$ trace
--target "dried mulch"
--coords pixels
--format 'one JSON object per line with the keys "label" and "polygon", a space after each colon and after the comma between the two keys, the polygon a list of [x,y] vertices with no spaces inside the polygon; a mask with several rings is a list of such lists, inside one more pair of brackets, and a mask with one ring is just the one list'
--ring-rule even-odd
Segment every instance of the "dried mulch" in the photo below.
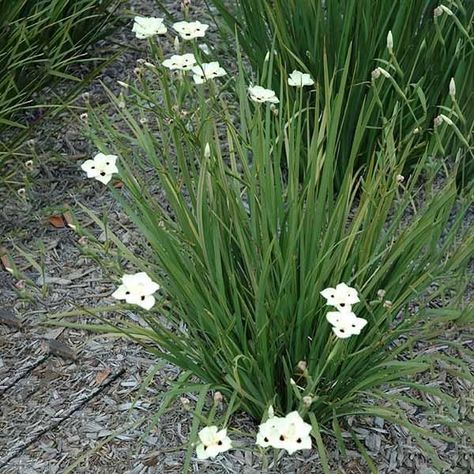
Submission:
{"label": "dried mulch", "polygon": [[[114,285],[101,268],[81,254],[79,238],[58,218],[69,208],[76,209],[79,201],[100,216],[106,212],[112,221],[126,222],[126,218],[100,184],[83,179],[78,164],[94,152],[82,135],[79,115],[85,99],[80,97],[76,104],[80,109],[72,115],[67,113],[43,124],[36,130],[35,143],[24,146],[25,155],[33,154],[34,165],[32,171],[21,167],[17,182],[0,191],[0,233],[3,243],[21,271],[34,285],[16,279],[0,268],[0,472],[6,474],[62,473],[67,472],[112,474],[129,473],[181,473],[188,433],[192,417],[178,402],[167,410],[158,423],[153,423],[153,416],[159,408],[161,397],[179,374],[179,369],[164,363],[145,390],[140,390],[141,383],[158,361],[139,346],[122,339],[87,333],[79,329],[52,328],[41,324],[50,314],[71,310],[77,306],[94,306],[110,297]],[[417,473],[430,474],[436,472],[405,430],[378,419],[349,420],[368,450],[374,457],[380,473]],[[250,451],[236,449],[211,462],[192,461],[192,471],[198,473],[322,473],[316,450],[283,458],[276,469],[272,457],[265,472],[260,456]],[[104,104],[106,99],[100,81],[117,92],[116,81],[126,79],[144,53],[143,47],[133,39],[128,25],[110,40],[99,45],[101,51],[115,52],[119,44],[133,44],[136,48],[120,56],[89,88],[89,99]],[[474,472],[474,447],[464,434],[457,444],[432,440],[431,444],[451,468],[445,472],[461,473]],[[439,371],[430,382],[459,399],[459,414],[473,423],[473,386],[452,375],[440,364]],[[342,459],[329,439],[332,471],[344,473],[368,473],[368,468],[356,449],[348,450],[346,459]],[[141,14],[157,14],[153,0],[129,3],[130,9]],[[410,419],[427,428],[428,422],[419,408],[406,404],[404,408]],[[249,434],[255,430],[255,423],[240,414],[231,422]],[[14,190],[25,186],[26,194],[23,199]],[[133,234],[124,232],[121,237],[133,243]],[[179,2],[167,1],[171,9],[179,10]],[[447,348],[419,347],[419,351],[443,350]],[[25,260],[19,248],[31,255],[33,262]],[[193,8],[199,12],[204,2],[194,1]],[[447,336],[455,340],[460,336],[454,330]],[[237,441],[249,445],[251,437]]]}

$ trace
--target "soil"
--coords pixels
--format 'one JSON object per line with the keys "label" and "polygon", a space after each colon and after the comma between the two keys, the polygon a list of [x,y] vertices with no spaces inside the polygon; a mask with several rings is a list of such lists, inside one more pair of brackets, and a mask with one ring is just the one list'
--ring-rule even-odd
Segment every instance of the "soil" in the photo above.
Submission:
{"label": "soil", "polygon": [[[133,473],[182,473],[192,416],[179,402],[174,403],[157,422],[153,420],[169,387],[180,374],[177,368],[158,360],[138,345],[122,338],[90,333],[78,328],[68,328],[46,325],[53,315],[80,307],[94,307],[110,298],[114,285],[106,271],[83,253],[80,238],[59,217],[69,209],[80,214],[79,202],[99,216],[107,214],[110,220],[125,221],[125,217],[111,197],[97,181],[85,180],[78,166],[95,152],[84,138],[80,116],[86,109],[87,99],[98,105],[107,101],[103,85],[119,92],[118,80],[126,81],[133,72],[137,59],[147,57],[143,44],[135,39],[127,24],[110,39],[98,45],[97,53],[111,53],[127,45],[132,45],[91,84],[86,96],[79,97],[71,110],[42,123],[35,131],[34,142],[25,143],[21,149],[22,156],[15,165],[16,175],[0,192],[0,241],[19,270],[15,277],[0,265],[0,472],[6,474],[65,473],[69,472],[110,474]],[[377,419],[353,420],[353,428],[372,455],[380,473],[437,473],[404,429]],[[212,461],[198,461],[193,454],[190,471],[197,473],[322,473],[316,450],[281,459],[276,467],[273,457],[266,460],[251,450],[235,449]],[[446,472],[465,473],[474,471],[474,449],[466,435],[460,435],[457,444],[432,439],[431,444],[450,467]],[[434,381],[459,400],[459,408],[472,421],[472,408],[468,401],[474,397],[473,386],[441,369]],[[342,459],[333,442],[328,438],[329,455],[333,473],[368,473],[368,467],[356,449],[348,450],[346,459]],[[257,425],[243,415],[238,415],[232,423],[250,435],[237,438],[237,444],[250,444]],[[161,15],[152,0],[129,2],[129,10],[144,15]],[[406,414],[421,426],[429,426],[420,409],[407,403]],[[208,14],[203,1],[192,1],[192,15],[202,21]],[[167,0],[167,5],[180,19],[179,2]],[[439,347],[421,347],[419,352],[443,350]],[[133,242],[133,233],[124,232],[121,237]],[[449,338],[456,340],[461,336],[452,328]],[[91,225],[91,230],[100,238],[100,232]],[[29,158],[33,160],[33,166],[24,165]],[[143,381],[153,372],[147,386]],[[17,193],[23,187],[26,194]]]}

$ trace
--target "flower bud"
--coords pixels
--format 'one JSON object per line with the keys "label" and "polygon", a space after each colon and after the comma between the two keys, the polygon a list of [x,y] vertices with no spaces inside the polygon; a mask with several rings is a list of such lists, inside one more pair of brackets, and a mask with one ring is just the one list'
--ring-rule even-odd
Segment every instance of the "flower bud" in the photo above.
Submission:
{"label": "flower bud", "polygon": [[383,289],[379,289],[377,292],[377,296],[382,299],[385,297],[386,293],[387,292]]}
{"label": "flower bud", "polygon": [[117,81],[117,84],[122,87],[126,89],[130,88],[129,87],[129,84],[126,83],[122,81]]}
{"label": "flower bud", "polygon": [[455,99],[456,91],[456,86],[454,78],[455,77],[451,78],[449,85],[449,94],[451,98],[454,102]]}
{"label": "flower bud", "polygon": [[417,134],[421,132],[420,128],[419,127],[415,127],[417,128],[414,128],[412,133],[415,134]]}
{"label": "flower bud", "polygon": [[290,384],[294,386],[295,386],[297,385],[294,379],[292,378],[290,378]]}
{"label": "flower bud", "polygon": [[390,53],[393,51],[393,36],[391,30],[390,30],[387,35],[387,48]]}
{"label": "flower bud", "polygon": [[265,56],[264,61],[264,62],[268,62],[270,57],[270,53],[268,50]]}
{"label": "flower bud", "polygon": [[213,399],[216,404],[221,403],[223,402],[224,398],[221,392],[220,391],[216,391],[214,394]]}
{"label": "flower bud", "polygon": [[151,68],[156,68],[156,66],[152,63],[146,61],[146,62],[143,63],[144,66]]}
{"label": "flower bud", "polygon": [[455,125],[454,124],[454,123],[450,118],[443,114],[440,114],[439,116],[442,120],[442,121],[451,126]]}
{"label": "flower bud", "polygon": [[211,152],[209,143],[206,143],[204,150],[204,156],[205,158],[209,158],[211,156]]}
{"label": "flower bud", "polygon": [[435,18],[441,16],[443,13],[443,11],[440,6],[439,6],[435,8],[433,12],[433,15]]}
{"label": "flower bud", "polygon": [[174,40],[174,48],[177,53],[181,52],[180,51],[180,42],[178,36],[176,36]]}
{"label": "flower bud", "polygon": [[393,304],[392,301],[388,300],[385,300],[383,304],[383,307],[387,309],[388,309],[392,308]]}

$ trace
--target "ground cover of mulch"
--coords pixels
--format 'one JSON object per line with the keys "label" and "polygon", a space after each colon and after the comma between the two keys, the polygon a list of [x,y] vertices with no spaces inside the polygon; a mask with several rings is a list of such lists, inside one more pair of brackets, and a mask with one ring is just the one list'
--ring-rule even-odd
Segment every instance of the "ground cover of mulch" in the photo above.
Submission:
{"label": "ground cover of mulch", "polygon": [[[2,243],[32,286],[0,269],[0,474],[60,473],[71,472],[112,474],[129,473],[181,473],[192,416],[177,402],[154,424],[153,417],[159,408],[163,395],[180,374],[177,368],[157,360],[138,345],[119,338],[112,338],[75,329],[42,325],[49,315],[83,306],[95,306],[109,302],[114,285],[102,268],[82,254],[80,238],[55,216],[62,216],[68,207],[75,212],[80,202],[100,216],[107,215],[111,222],[128,222],[101,183],[85,179],[79,164],[95,152],[82,135],[80,115],[87,99],[100,104],[107,101],[101,82],[117,92],[116,80],[127,80],[139,59],[144,57],[144,45],[133,38],[128,24],[110,40],[99,45],[101,51],[115,51],[125,43],[135,48],[123,54],[89,87],[89,98],[78,98],[74,112],[66,113],[37,128],[34,144],[25,144],[25,154],[34,153],[32,171],[19,164],[18,187],[26,187],[24,198],[9,189],[0,190],[0,232]],[[374,458],[381,473],[418,473],[431,474],[436,472],[405,430],[378,419],[351,420],[353,428]],[[210,462],[192,461],[192,473],[318,473],[322,470],[315,450],[284,457],[276,468],[271,457],[265,472],[260,456],[249,451],[236,449]],[[425,375],[423,379],[458,398],[460,415],[473,423],[472,402],[474,391],[472,386],[453,376],[440,364],[438,373]],[[458,443],[431,440],[438,454],[450,466],[446,472],[465,473],[474,471],[474,449],[466,435],[460,434]],[[333,442],[328,439],[332,470],[343,473],[368,473],[367,466],[355,449],[348,450],[347,459],[340,459]],[[152,0],[130,2],[130,9],[136,13],[160,16]],[[418,407],[407,404],[403,407],[411,420],[423,427],[432,427]],[[255,432],[256,424],[239,414],[231,423],[246,432]],[[446,336],[472,346],[472,341],[452,329]],[[204,19],[203,2],[193,1],[195,17]],[[159,362],[159,369],[143,391],[142,383]],[[133,231],[123,231],[120,237],[134,245]],[[447,347],[419,347],[419,351],[445,351]],[[178,13],[179,1],[168,1],[169,6]],[[236,441],[250,445],[251,436]],[[22,253],[27,252],[34,261],[26,260]],[[90,230],[100,235],[99,230],[91,225]]]}

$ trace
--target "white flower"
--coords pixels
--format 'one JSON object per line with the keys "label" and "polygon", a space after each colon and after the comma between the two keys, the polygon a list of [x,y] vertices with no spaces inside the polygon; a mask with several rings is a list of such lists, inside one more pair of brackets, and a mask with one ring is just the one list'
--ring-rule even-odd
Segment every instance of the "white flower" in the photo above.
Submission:
{"label": "white flower", "polygon": [[194,54],[188,53],[189,54],[177,55],[173,55],[168,59],[164,60],[162,64],[166,67],[172,70],[177,70],[175,69],[184,70],[189,70],[196,65],[196,60]]}
{"label": "white flower", "polygon": [[290,75],[288,79],[288,84],[291,86],[295,87],[299,87],[310,86],[314,84],[314,81],[309,74],[303,73],[299,71],[295,70],[290,74]]}
{"label": "white flower", "polygon": [[279,103],[279,99],[276,96],[275,92],[272,90],[264,88],[258,85],[256,86],[250,86],[248,89],[249,95],[251,100],[258,103],[268,102],[273,103]]}
{"label": "white flower", "polygon": [[208,426],[201,430],[198,435],[200,439],[201,443],[198,444],[196,448],[196,452],[198,459],[203,459],[212,458],[223,452],[224,452],[232,448],[231,440],[227,435],[227,429],[218,430],[217,426]]}
{"label": "white flower", "polygon": [[134,22],[132,30],[136,35],[136,37],[140,39],[144,39],[156,35],[161,35],[167,33],[167,29],[163,22],[163,18],[149,17],[143,17],[137,16],[134,18]]}
{"label": "white flower", "polygon": [[256,438],[256,444],[264,448],[271,446],[271,447],[275,447],[279,439],[283,424],[284,418],[272,416],[265,422],[259,425],[259,429]]}
{"label": "white flower", "polygon": [[297,411],[289,413],[285,418],[277,417],[271,417],[264,423],[259,426],[259,430],[257,434],[256,444],[265,447],[273,447],[279,449],[286,449],[290,455],[301,449],[311,449],[312,446],[310,434],[311,430],[311,425],[305,423]]}
{"label": "white flower", "polygon": [[94,178],[98,180],[104,184],[107,184],[111,179],[113,174],[118,172],[116,165],[117,155],[105,155],[102,153],[98,153],[93,159],[85,161],[80,167],[87,173],[87,178]]}
{"label": "white flower", "polygon": [[326,304],[332,306],[336,307],[339,311],[344,312],[350,312],[353,304],[360,302],[358,295],[357,290],[348,286],[344,283],[340,283],[334,288],[327,288],[319,293],[327,300]]}
{"label": "white flower", "polygon": [[343,339],[348,338],[353,335],[358,335],[365,326],[368,321],[362,318],[358,318],[354,313],[350,312],[341,312],[337,311],[335,312],[329,312],[326,316],[327,320],[333,327],[333,331],[336,336]]}
{"label": "white flower", "polygon": [[133,274],[125,274],[122,278],[122,283],[112,295],[114,299],[124,300],[128,303],[138,305],[147,310],[151,309],[155,303],[154,293],[159,290],[160,285],[152,281],[150,277],[144,272]]}
{"label": "white flower", "polygon": [[214,78],[223,76],[227,74],[225,70],[221,67],[218,62],[212,62],[210,63],[204,63],[200,65],[196,66],[192,68],[194,82],[197,84],[201,84],[205,82],[210,79],[214,79]]}
{"label": "white flower", "polygon": [[182,39],[189,40],[205,36],[205,33],[209,26],[198,21],[190,22],[185,21],[181,21],[173,24],[173,28],[178,32]]}

